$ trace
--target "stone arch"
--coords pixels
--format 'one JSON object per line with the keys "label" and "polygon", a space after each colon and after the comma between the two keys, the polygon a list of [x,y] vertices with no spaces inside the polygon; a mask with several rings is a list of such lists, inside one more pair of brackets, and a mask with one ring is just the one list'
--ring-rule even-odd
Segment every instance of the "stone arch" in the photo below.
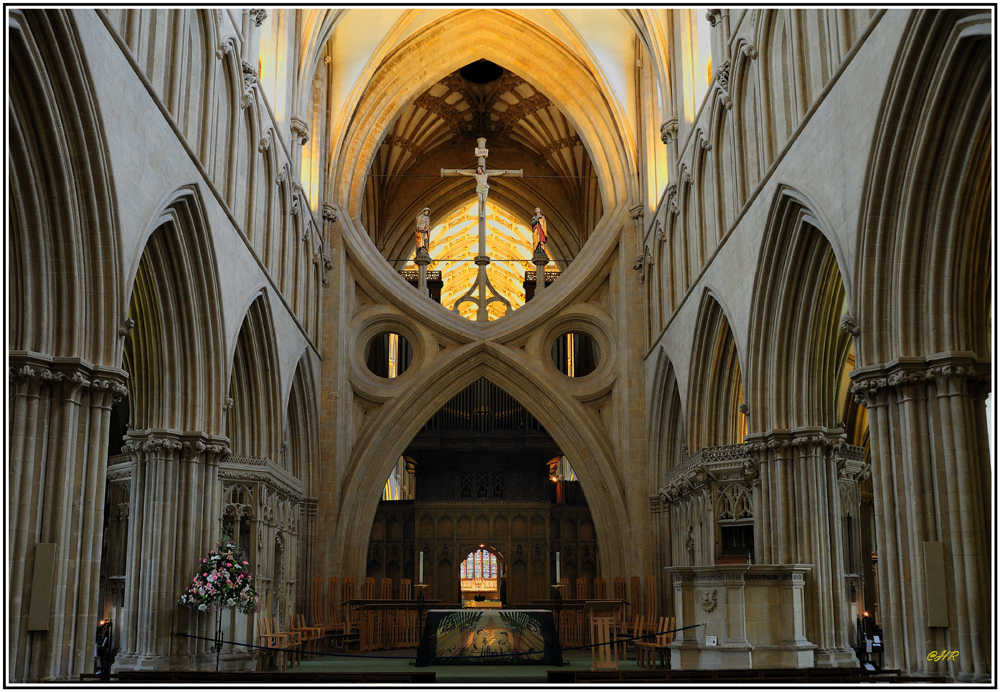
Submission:
{"label": "stone arch", "polygon": [[750,408],[749,427],[755,432],[817,425],[833,429],[841,419],[840,380],[851,346],[851,335],[840,328],[841,317],[848,309],[845,286],[833,247],[821,230],[823,226],[806,197],[788,186],[780,185],[772,204],[755,276],[749,331],[747,402]]}
{"label": "stone arch", "polygon": [[692,452],[705,447],[742,443],[743,420],[738,408],[744,400],[741,360],[726,311],[713,292],[706,288],[702,297],[695,332],[687,398],[687,440]]}
{"label": "stone arch", "polygon": [[988,310],[990,271],[991,130],[990,15],[971,11],[949,13],[919,12],[904,39],[879,120],[859,223],[857,293],[865,298],[858,305],[858,320],[862,330],[858,354],[859,364],[887,362],[895,357],[967,350],[982,360],[989,359]]}
{"label": "stone arch", "polygon": [[[880,562],[879,588],[889,665],[915,671],[952,674],[958,681],[991,679],[990,623],[982,604],[991,602],[989,574],[994,561],[989,520],[994,477],[987,438],[988,426],[984,399],[989,383],[989,252],[992,242],[988,208],[992,191],[991,160],[992,81],[990,77],[991,13],[972,10],[914,12],[903,35],[875,133],[858,230],[858,360],[852,392],[868,409]],[[930,584],[919,578],[928,543],[936,546],[945,570],[945,584]],[[936,662],[926,660],[925,646],[963,651],[961,660]],[[947,609],[948,619],[930,611],[932,592],[936,607]],[[913,589],[904,586],[905,574],[919,574]]]}
{"label": "stone arch", "polygon": [[[480,56],[509,68],[532,83],[565,111],[590,153],[601,185],[606,212],[638,196],[634,148],[623,113],[611,107],[613,100],[601,97],[610,91],[596,65],[584,65],[553,37],[518,14],[501,10],[459,10],[426,27],[394,49],[366,79],[372,86],[353,104],[347,104],[352,119],[341,130],[348,134],[331,149],[328,180],[344,182],[330,197],[335,197],[341,209],[353,217],[359,217],[367,172],[378,147],[400,107],[443,76]],[[552,60],[537,61],[539,45]],[[447,46],[446,53],[433,47]]]}
{"label": "stone arch", "polygon": [[286,426],[288,430],[289,456],[291,460],[290,472],[302,482],[304,496],[315,497],[318,490],[315,486],[318,469],[314,467],[319,459],[319,412],[315,395],[316,389],[312,363],[306,351],[296,365],[287,402]]}
{"label": "stone arch", "polygon": [[395,462],[429,417],[457,393],[484,376],[515,397],[541,424],[569,457],[587,495],[601,548],[602,564],[611,573],[624,569],[629,525],[624,503],[623,484],[615,471],[613,450],[609,440],[587,425],[579,425],[587,416],[583,405],[563,392],[550,390],[532,379],[508,349],[490,344],[479,344],[465,348],[442,360],[418,382],[381,408],[377,418],[363,428],[356,440],[353,454],[344,476],[349,479],[341,494],[344,501],[332,555],[345,574],[360,573],[363,567],[356,557],[365,553],[369,531],[385,479]]}
{"label": "stone arch", "polygon": [[239,334],[234,343],[229,392],[231,403],[227,401],[226,432],[233,454],[268,459],[285,468],[285,457],[281,449],[282,434],[281,419],[278,408],[281,400],[279,382],[280,372],[270,304],[262,291],[255,296],[245,314]]}
{"label": "stone arch", "polygon": [[732,74],[730,81],[732,92],[734,131],[741,133],[735,146],[736,168],[740,176],[737,198],[737,208],[741,208],[760,181],[762,169],[761,162],[761,135],[759,125],[759,73],[757,60],[749,58],[749,54],[756,55],[756,50],[740,40],[735,47]]}
{"label": "stone arch", "polygon": [[79,357],[96,364],[118,364],[121,344],[118,329],[125,317],[120,274],[120,236],[105,137],[75,23],[68,11],[24,12],[14,10],[8,17],[11,65],[9,88],[9,190],[11,202],[8,257],[10,269],[10,350]]}
{"label": "stone arch", "polygon": [[762,103],[763,123],[770,123],[766,130],[767,165],[775,158],[789,138],[797,123],[795,102],[794,75],[791,58],[792,44],[789,34],[788,9],[762,10],[757,43],[760,48],[760,57],[762,68],[762,93],[769,96]]}
{"label": "stone arch", "polygon": [[653,462],[651,466],[655,473],[654,481],[655,487],[659,487],[667,473],[673,468],[683,462],[684,454],[682,449],[684,428],[684,414],[675,372],[671,360],[662,346],[656,353],[656,364],[651,386],[651,405],[649,419],[652,423],[649,427],[649,457]]}
{"label": "stone arch", "polygon": [[125,339],[123,360],[130,377],[129,387],[130,417],[134,429],[164,428],[184,431],[217,430],[222,427],[222,408],[225,377],[223,323],[215,254],[200,195],[195,188],[185,186],[171,195],[156,218],[135,272],[128,316],[136,324]]}

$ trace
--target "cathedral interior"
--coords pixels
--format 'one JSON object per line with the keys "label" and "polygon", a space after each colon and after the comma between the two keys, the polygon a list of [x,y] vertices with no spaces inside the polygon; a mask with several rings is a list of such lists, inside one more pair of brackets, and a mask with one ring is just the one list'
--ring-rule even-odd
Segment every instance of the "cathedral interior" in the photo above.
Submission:
{"label": "cathedral interior", "polygon": [[[993,8],[370,8],[7,9],[8,338],[7,681],[74,681],[106,664],[117,672],[256,668],[253,646],[213,647],[217,619],[177,604],[203,556],[225,536],[244,550],[263,601],[260,612],[219,615],[228,642],[256,642],[262,626],[355,617],[344,603],[412,600],[416,584],[429,603],[514,608],[621,598],[637,616],[677,618],[671,668],[859,668],[866,655],[862,622],[880,632],[882,665],[913,676],[983,684],[993,681],[995,542],[993,439]],[[109,622],[109,660],[96,660],[96,631]]]}

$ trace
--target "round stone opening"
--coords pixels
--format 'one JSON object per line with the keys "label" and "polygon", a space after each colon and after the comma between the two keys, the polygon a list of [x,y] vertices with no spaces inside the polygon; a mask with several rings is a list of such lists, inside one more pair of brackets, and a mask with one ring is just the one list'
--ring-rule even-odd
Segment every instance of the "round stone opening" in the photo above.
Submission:
{"label": "round stone opening", "polygon": [[599,363],[600,355],[598,344],[591,336],[582,332],[567,332],[558,337],[554,342],[551,349],[552,361],[558,370],[569,377],[582,377],[588,375],[594,371]]}
{"label": "round stone opening", "polygon": [[411,363],[413,355],[412,347],[406,338],[398,333],[390,332],[383,332],[371,337],[365,349],[365,361],[368,368],[375,375],[384,378],[394,378],[404,373]]}

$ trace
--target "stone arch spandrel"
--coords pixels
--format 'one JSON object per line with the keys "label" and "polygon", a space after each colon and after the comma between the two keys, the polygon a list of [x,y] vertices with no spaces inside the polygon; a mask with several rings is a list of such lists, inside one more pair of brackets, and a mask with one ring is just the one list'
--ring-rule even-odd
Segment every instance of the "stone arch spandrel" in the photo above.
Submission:
{"label": "stone arch spandrel", "polygon": [[[347,135],[332,149],[330,179],[346,182],[335,194],[341,209],[356,217],[360,212],[366,173],[378,146],[401,107],[440,78],[466,64],[474,57],[483,57],[509,68],[535,85],[567,114],[590,152],[602,189],[606,210],[635,198],[634,149],[623,113],[604,95],[612,92],[599,78],[596,66],[586,65],[541,29],[514,13],[494,10],[470,10],[453,13],[427,27],[394,48],[368,80],[372,87],[354,103],[350,122],[342,128]],[[538,61],[540,51],[545,51],[547,61]]]}
{"label": "stone arch spandrel", "polygon": [[631,529],[626,511],[622,483],[616,474],[614,450],[609,439],[598,434],[588,420],[583,406],[560,392],[539,385],[523,372],[521,365],[504,348],[480,343],[461,348],[448,358],[444,358],[413,387],[382,408],[377,418],[363,429],[356,440],[352,457],[343,475],[347,480],[341,494],[340,524],[334,534],[338,539],[331,552],[346,574],[360,573],[371,524],[385,479],[395,461],[429,418],[455,394],[481,377],[487,378],[515,397],[545,428],[565,453],[574,459],[574,468],[581,480],[598,532],[604,569],[608,573],[618,573],[625,568],[627,544]]}

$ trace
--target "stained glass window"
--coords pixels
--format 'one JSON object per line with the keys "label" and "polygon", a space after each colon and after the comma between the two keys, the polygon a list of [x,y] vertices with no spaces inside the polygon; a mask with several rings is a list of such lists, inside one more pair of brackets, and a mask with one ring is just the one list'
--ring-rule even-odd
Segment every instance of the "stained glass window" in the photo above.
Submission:
{"label": "stained glass window", "polygon": [[497,589],[498,569],[497,555],[485,549],[480,549],[469,554],[460,565],[460,578],[462,582],[461,587],[463,591],[489,591]]}

